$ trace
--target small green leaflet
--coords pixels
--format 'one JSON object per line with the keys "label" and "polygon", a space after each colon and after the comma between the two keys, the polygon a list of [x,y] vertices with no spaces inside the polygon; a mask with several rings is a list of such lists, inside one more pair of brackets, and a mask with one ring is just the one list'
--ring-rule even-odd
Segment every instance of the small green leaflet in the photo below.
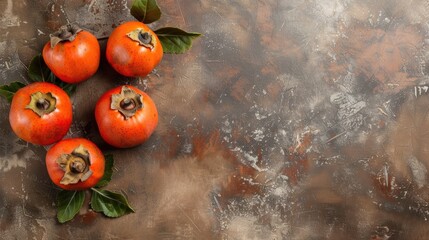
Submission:
{"label": "small green leaflet", "polygon": [[57,198],[58,206],[57,218],[60,223],[63,223],[68,221],[74,218],[74,217],[79,211],[83,205],[85,197],[85,193],[82,191],[73,191],[61,190],[58,194]]}
{"label": "small green leaflet", "polygon": [[113,218],[122,216],[126,214],[134,212],[134,211],[129,204],[127,198],[122,194],[115,193],[107,190],[100,190],[92,187],[91,208],[97,212],[101,212],[108,217],[112,217]]}
{"label": "small green leaflet", "polygon": [[6,97],[5,98],[9,101],[7,102],[11,102],[14,95],[19,89],[25,86],[26,86],[26,84],[19,82],[13,82],[8,85],[4,85],[0,86],[0,96]]}
{"label": "small green leaflet", "polygon": [[164,27],[166,28],[161,28],[154,31],[157,35],[162,45],[164,53],[171,53],[178,54],[186,52],[187,50],[191,48],[193,40],[201,35],[200,33],[192,32],[187,32],[178,28],[170,27]]}
{"label": "small green leaflet", "polygon": [[76,89],[76,85],[63,82],[56,77],[51,71],[46,64],[41,54],[37,54],[32,60],[28,68],[28,75],[30,79],[34,82],[47,82],[52,83],[60,87],[61,88],[70,96],[74,93]]}
{"label": "small green leaflet", "polygon": [[130,12],[132,16],[134,16],[137,20],[147,24],[154,22],[160,19],[161,15],[161,11],[157,4],[156,0],[134,0],[132,4]]}
{"label": "small green leaflet", "polygon": [[35,82],[53,82],[55,79],[55,77],[45,63],[41,54],[38,54],[32,59],[28,68],[28,75],[31,80]]}
{"label": "small green leaflet", "polygon": [[106,155],[105,156],[105,167],[104,174],[101,180],[97,183],[95,187],[98,188],[100,188],[106,186],[111,180],[111,179],[113,172],[113,168],[114,160],[112,155],[110,154]]}
{"label": "small green leaflet", "polygon": [[[32,82],[49,82],[54,84],[62,88],[70,97],[74,93],[76,89],[76,85],[70,84],[63,82],[56,78],[54,74],[50,70],[45,63],[41,54],[37,54],[32,60],[28,68],[28,76]],[[4,85],[0,86],[0,95],[6,98],[10,103],[14,95],[18,90],[27,85],[20,82],[13,82],[8,85]]]}
{"label": "small green leaflet", "polygon": [[[112,176],[114,160],[112,155],[109,154],[105,156],[105,171],[103,177],[94,188],[91,188],[92,192],[91,201],[91,208],[97,212],[102,212],[105,216],[112,217],[120,217],[126,214],[134,212],[125,195],[105,190],[98,189],[107,185],[110,181]],[[61,190],[58,194],[57,198],[58,206],[57,218],[60,223],[64,223],[74,218],[83,205],[85,197],[85,191],[73,191]]]}

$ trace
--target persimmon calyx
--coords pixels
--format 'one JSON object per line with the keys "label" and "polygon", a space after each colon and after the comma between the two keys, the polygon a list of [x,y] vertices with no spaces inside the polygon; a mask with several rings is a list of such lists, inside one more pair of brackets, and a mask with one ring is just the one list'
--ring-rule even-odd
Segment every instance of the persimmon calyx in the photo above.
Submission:
{"label": "persimmon calyx", "polygon": [[25,108],[31,110],[36,113],[39,117],[41,117],[52,112],[56,109],[56,98],[50,92],[46,93],[38,92],[34,92],[36,93],[31,94],[29,103]]}
{"label": "persimmon calyx", "polygon": [[143,96],[137,93],[131,89],[124,85],[121,89],[121,93],[119,94],[113,94],[111,98],[111,104],[110,108],[113,110],[117,110],[118,111],[123,115],[126,120],[130,118],[135,115],[135,114],[138,110],[143,108]]}
{"label": "persimmon calyx", "polygon": [[127,36],[134,41],[138,42],[139,44],[140,45],[150,49],[151,50],[153,49],[155,44],[154,41],[155,41],[152,35],[148,32],[144,31],[144,29],[140,28],[136,28],[136,29],[128,33]]}
{"label": "persimmon calyx", "polygon": [[57,159],[57,163],[64,172],[65,172],[60,182],[60,183],[65,185],[74,184],[78,183],[80,181],[84,182],[91,176],[93,172],[89,169],[90,165],[90,156],[88,150],[81,145],[80,145],[69,154],[61,154],[59,158]]}
{"label": "persimmon calyx", "polygon": [[82,29],[76,25],[74,24],[68,24],[60,27],[59,30],[51,34],[50,35],[50,42],[51,48],[53,48],[59,43],[63,41],[73,41],[76,37],[78,33],[82,31]]}

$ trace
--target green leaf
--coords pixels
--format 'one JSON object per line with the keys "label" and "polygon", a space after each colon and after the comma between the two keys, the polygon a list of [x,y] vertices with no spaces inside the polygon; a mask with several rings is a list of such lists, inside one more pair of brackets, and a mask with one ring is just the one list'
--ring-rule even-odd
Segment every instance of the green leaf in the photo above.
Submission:
{"label": "green leaf", "polygon": [[161,11],[157,4],[156,0],[134,0],[132,4],[130,12],[132,16],[133,16],[138,20],[146,24],[154,22],[160,19],[161,15]]}
{"label": "green leaf", "polygon": [[39,54],[34,57],[30,63],[28,70],[28,75],[31,80],[35,82],[47,82],[52,83],[60,87],[61,88],[70,96],[76,91],[76,85],[74,84],[69,84],[62,81],[55,76],[48,67],[45,62],[41,54]]}
{"label": "green leaf", "polygon": [[129,213],[135,212],[129,204],[127,199],[124,195],[106,190],[101,190],[94,188],[92,188],[91,208],[97,212],[101,212],[105,215],[109,217],[119,217]]}
{"label": "green leaf", "polygon": [[200,33],[192,32],[187,32],[183,30],[177,28],[171,27],[166,27],[154,31],[161,42],[163,49],[164,53],[172,53],[177,54],[186,52],[187,50],[191,48],[193,40],[201,35]]}
{"label": "green leaf", "polygon": [[106,186],[111,180],[111,179],[113,172],[113,164],[114,162],[113,155],[109,154],[107,155],[105,155],[105,167],[104,174],[101,180],[97,183],[95,187],[100,188]]}
{"label": "green leaf", "polygon": [[63,223],[68,221],[74,218],[74,216],[78,213],[82,206],[84,202],[85,197],[85,193],[82,191],[71,191],[63,190],[61,191],[60,191],[57,197],[58,207],[57,218],[60,223]]}
{"label": "green leaf", "polygon": [[8,85],[6,85],[0,86],[0,96],[6,97],[5,98],[9,101],[7,102],[11,102],[14,95],[19,89],[25,86],[26,86],[26,84],[19,82],[13,82]]}
{"label": "green leaf", "polygon": [[55,84],[64,90],[69,96],[74,95],[72,94],[76,91],[77,85],[73,84],[69,84],[64,82],[59,81],[55,81],[54,84]]}
{"label": "green leaf", "polygon": [[51,72],[50,70],[45,63],[41,54],[38,54],[32,59],[28,68],[28,75],[31,80],[35,82],[47,82],[50,76]]}

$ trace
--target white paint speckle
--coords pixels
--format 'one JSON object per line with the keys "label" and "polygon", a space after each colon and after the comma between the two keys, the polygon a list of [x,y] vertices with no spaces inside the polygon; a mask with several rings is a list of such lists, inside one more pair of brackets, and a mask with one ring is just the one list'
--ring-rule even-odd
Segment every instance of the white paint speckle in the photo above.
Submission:
{"label": "white paint speckle", "polygon": [[413,156],[408,159],[408,164],[410,168],[415,181],[420,189],[422,187],[426,184],[427,176],[427,169],[424,164],[419,161],[418,160],[415,156]]}
{"label": "white paint speckle", "polygon": [[265,136],[264,133],[265,132],[261,129],[257,129],[252,132],[252,136],[254,140],[259,142],[263,140]]}
{"label": "white paint speckle", "polygon": [[0,157],[0,170],[4,172],[7,172],[11,170],[12,169],[20,167],[21,168],[26,168],[26,159],[20,158],[19,158],[17,154],[13,154],[5,157]]}
{"label": "white paint speckle", "polygon": [[13,14],[13,0],[7,0],[7,4],[5,9],[4,10],[2,15],[0,18],[0,28],[4,29],[9,27],[13,27],[20,26],[20,21],[18,17],[18,16]]}

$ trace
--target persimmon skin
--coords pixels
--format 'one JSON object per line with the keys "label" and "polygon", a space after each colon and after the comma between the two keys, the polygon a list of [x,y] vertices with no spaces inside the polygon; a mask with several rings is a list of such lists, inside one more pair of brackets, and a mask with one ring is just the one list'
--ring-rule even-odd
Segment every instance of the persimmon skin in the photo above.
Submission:
{"label": "persimmon skin", "polygon": [[[111,66],[120,74],[129,77],[143,77],[147,75],[160,63],[163,56],[163,51],[161,43],[155,33],[144,23],[135,21],[130,21],[122,24],[115,28],[109,36],[106,48],[106,58]],[[154,44],[153,49],[141,45],[127,36],[127,34],[139,28],[147,32],[152,36]]]}
{"label": "persimmon skin", "polygon": [[[48,151],[45,158],[46,166],[49,176],[53,183],[59,187],[66,190],[83,190],[88,189],[95,186],[99,181],[103,177],[105,168],[105,159],[103,154],[101,150],[92,142],[86,139],[82,138],[69,138],[60,141],[51,147]],[[84,181],[80,181],[74,184],[70,184],[66,185],[59,183],[64,175],[64,171],[62,170],[56,160],[63,154],[69,154],[73,152],[73,150],[81,145],[88,151],[90,158],[90,170],[92,171],[92,175],[88,179]]]}
{"label": "persimmon skin", "polygon": [[135,115],[127,119],[117,110],[111,110],[111,99],[113,94],[119,94],[123,86],[117,87],[106,92],[101,96],[96,104],[95,111],[95,116],[100,134],[104,141],[113,146],[119,148],[128,148],[137,146],[148,140],[157,127],[158,121],[158,112],[154,102],[149,95],[135,87],[127,85],[126,86],[142,96],[143,98],[143,108],[136,111]]}
{"label": "persimmon skin", "polygon": [[49,40],[45,45],[42,52],[43,58],[46,64],[56,77],[67,83],[71,83],[72,84],[82,82],[88,79],[96,73],[98,69],[100,61],[100,47],[97,38],[89,32],[83,30],[78,32],[75,39],[71,41],[65,40],[58,43],[55,47],[51,48],[51,43]]}
{"label": "persimmon skin", "polygon": [[[38,145],[50,145],[62,139],[67,134],[72,122],[72,105],[69,97],[66,92],[54,84],[43,82],[37,82],[28,85],[20,89],[15,93],[10,107],[9,120],[12,130],[17,136],[25,141]],[[52,112],[41,117],[32,110],[27,108],[32,94],[37,92],[47,93],[50,92],[56,99],[56,109]]]}

